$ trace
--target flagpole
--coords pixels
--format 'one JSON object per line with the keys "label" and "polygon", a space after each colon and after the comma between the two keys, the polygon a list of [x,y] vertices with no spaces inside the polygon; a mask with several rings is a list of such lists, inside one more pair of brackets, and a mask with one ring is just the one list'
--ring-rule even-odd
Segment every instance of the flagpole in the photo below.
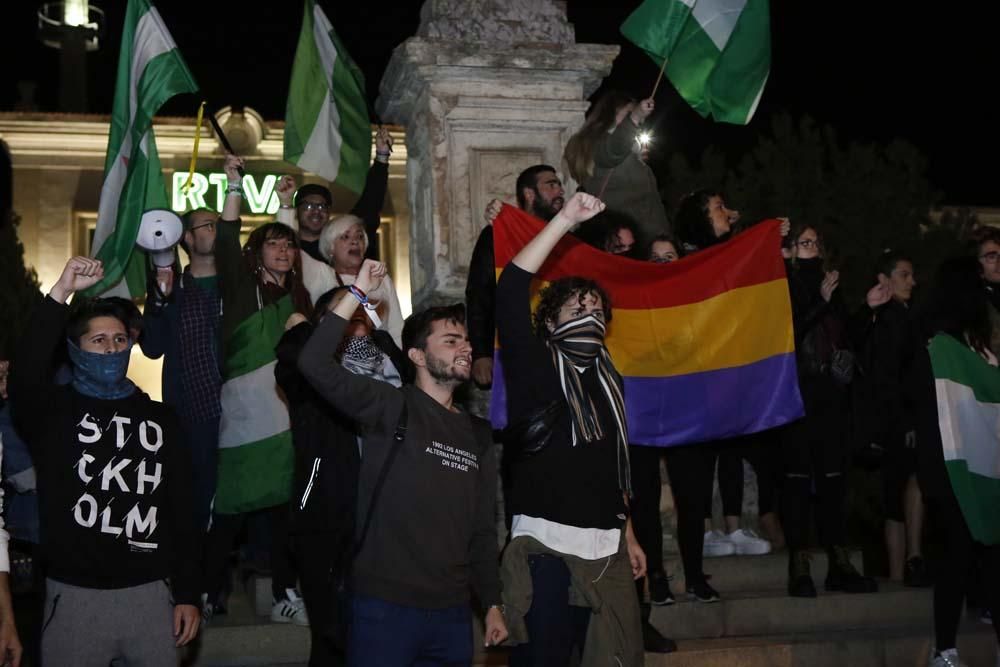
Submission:
{"label": "flagpole", "polygon": [[661,80],[663,76],[668,60],[665,56],[653,89],[650,98],[654,98]]}
{"label": "flagpole", "polygon": [[[217,120],[214,114],[209,114],[209,120],[222,146],[227,153],[234,155],[235,154],[227,138]],[[245,171],[243,167],[237,167],[238,172],[241,177],[245,176]]]}

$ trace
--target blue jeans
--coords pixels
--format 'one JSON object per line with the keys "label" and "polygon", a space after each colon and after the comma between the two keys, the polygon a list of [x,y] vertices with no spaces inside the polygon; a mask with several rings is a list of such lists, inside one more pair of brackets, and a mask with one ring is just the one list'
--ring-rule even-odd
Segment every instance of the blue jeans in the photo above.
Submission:
{"label": "blue jeans", "polygon": [[352,618],[348,642],[348,667],[428,667],[433,666],[464,667],[472,664],[473,655],[471,613],[468,605],[439,609],[426,609],[399,605],[376,598],[355,595],[352,605]]}

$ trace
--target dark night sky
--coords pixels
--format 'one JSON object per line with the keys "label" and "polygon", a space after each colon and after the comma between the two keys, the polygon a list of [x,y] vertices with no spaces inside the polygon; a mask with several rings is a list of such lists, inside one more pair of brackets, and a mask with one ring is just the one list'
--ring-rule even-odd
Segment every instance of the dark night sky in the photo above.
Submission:
{"label": "dark night sky", "polygon": [[[914,9],[918,3],[858,2],[825,2],[814,0],[772,0],[772,66],[770,79],[754,121],[746,128],[715,124],[701,119],[666,85],[657,96],[657,130],[670,136],[669,147],[697,157],[709,143],[728,147],[733,156],[751,146],[773,112],[783,110],[811,116],[836,128],[841,138],[886,141],[897,137],[912,141],[930,160],[930,177],[948,203],[1000,205],[993,162],[1000,153],[1000,133],[993,101],[1000,58],[996,54],[998,8],[987,2],[926,3],[927,8]],[[159,0],[156,4],[211,105],[241,104],[253,107],[269,119],[283,119],[288,79],[303,8],[298,0],[261,3],[222,3],[188,0]],[[364,69],[372,99],[392,48],[417,30],[421,0],[373,3],[320,0],[352,56]],[[0,111],[14,108],[17,80],[34,80],[40,83],[36,97],[40,110],[57,110],[58,54],[34,39],[37,1],[5,2],[5,16],[0,31]],[[618,26],[641,0],[568,0],[568,12],[579,42],[620,43],[623,48],[610,77],[611,84],[641,96],[650,90],[658,66],[619,36]],[[106,10],[108,27],[102,50],[87,57],[90,112],[109,113],[125,0],[96,0]],[[196,100],[177,98],[164,109],[164,115],[194,115]]]}

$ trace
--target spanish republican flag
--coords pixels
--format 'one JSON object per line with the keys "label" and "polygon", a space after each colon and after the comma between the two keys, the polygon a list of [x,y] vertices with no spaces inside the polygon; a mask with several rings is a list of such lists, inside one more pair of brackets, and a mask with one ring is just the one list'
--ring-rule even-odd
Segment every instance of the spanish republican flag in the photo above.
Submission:
{"label": "spanish republican flag", "polygon": [[[772,220],[756,225],[730,241],[667,265],[612,256],[569,236],[563,239],[536,276],[535,291],[564,276],[583,276],[599,282],[610,295],[614,312],[605,343],[623,379],[630,444],[669,446],[715,440],[769,429],[799,419],[803,414],[796,369],[792,315],[778,228],[781,222]],[[544,226],[544,222],[510,206],[505,206],[493,225],[497,277],[506,265]],[[506,426],[506,393],[500,359],[496,354],[491,417],[495,429]]]}

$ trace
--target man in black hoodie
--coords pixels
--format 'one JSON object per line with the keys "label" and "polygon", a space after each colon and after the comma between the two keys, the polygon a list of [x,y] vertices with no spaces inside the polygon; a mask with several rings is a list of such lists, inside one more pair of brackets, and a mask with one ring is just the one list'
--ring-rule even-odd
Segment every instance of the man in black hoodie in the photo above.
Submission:
{"label": "man in black hoodie", "polygon": [[[28,443],[37,471],[43,554],[48,574],[42,654],[45,665],[105,665],[112,661],[164,667],[177,665],[177,648],[191,641],[199,629],[199,543],[190,491],[191,457],[170,409],[152,400],[125,377],[131,348],[127,310],[112,300],[89,300],[72,312],[65,304],[71,294],[94,285],[104,276],[101,261],[77,256],[68,262],[59,280],[36,310],[19,348],[11,379],[16,424]],[[72,367],[72,381],[64,387],[53,382],[53,362],[64,336]]]}

